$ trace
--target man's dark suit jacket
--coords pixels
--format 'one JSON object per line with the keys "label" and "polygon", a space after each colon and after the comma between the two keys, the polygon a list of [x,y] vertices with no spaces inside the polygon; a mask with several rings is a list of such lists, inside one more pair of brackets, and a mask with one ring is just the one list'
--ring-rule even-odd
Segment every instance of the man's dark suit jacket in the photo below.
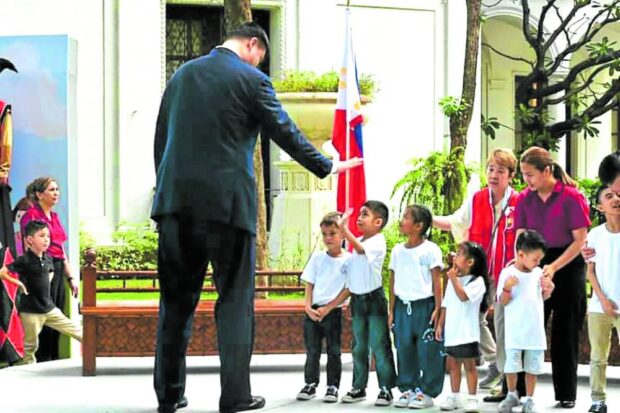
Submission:
{"label": "man's dark suit jacket", "polygon": [[243,61],[232,51],[218,46],[207,55],[184,64],[172,77],[164,93],[157,122],[154,151],[157,177],[156,191],[151,216],[156,220],[163,215],[176,214],[225,223],[255,234],[257,199],[253,162],[253,155],[258,133],[262,128],[262,136],[268,136],[304,167],[319,177],[326,177],[332,169],[332,162],[317,151],[307,140],[285,112],[277,99],[269,77]]}

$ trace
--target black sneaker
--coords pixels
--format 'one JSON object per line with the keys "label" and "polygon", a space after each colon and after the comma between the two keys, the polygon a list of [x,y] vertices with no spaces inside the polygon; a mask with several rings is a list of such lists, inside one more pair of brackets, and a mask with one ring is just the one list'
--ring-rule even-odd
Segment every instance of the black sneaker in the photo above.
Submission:
{"label": "black sneaker", "polygon": [[365,389],[357,389],[353,388],[342,398],[342,402],[347,403],[353,403],[361,401],[366,399],[366,393]]}
{"label": "black sneaker", "polygon": [[324,397],[323,401],[327,403],[334,403],[338,401],[338,389],[334,386],[328,386],[327,389],[326,393]]}
{"label": "black sneaker", "polygon": [[387,406],[391,405],[393,400],[393,396],[391,390],[387,389],[386,387],[382,387],[376,400],[375,405],[376,406]]}
{"label": "black sneaker", "polygon": [[304,401],[312,399],[316,397],[316,386],[313,382],[313,384],[306,384],[302,389],[297,395],[297,400]]}
{"label": "black sneaker", "polygon": [[594,402],[588,412],[597,413],[607,413],[607,408],[606,404],[602,401],[596,401],[598,402]]}

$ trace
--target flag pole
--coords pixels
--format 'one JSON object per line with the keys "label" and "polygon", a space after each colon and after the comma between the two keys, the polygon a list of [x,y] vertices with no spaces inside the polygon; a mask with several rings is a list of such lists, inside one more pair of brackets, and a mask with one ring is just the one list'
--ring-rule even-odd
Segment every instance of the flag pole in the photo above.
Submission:
{"label": "flag pole", "polygon": [[[350,159],[350,123],[351,111],[349,106],[348,85],[345,88],[345,107],[346,109],[345,134],[346,143],[345,160]],[[346,27],[347,31],[346,36],[346,62],[345,83],[349,79],[348,72],[353,68],[348,67],[350,54],[352,51],[350,50],[351,40],[350,13],[349,4],[349,0],[347,0],[346,19]],[[349,211],[350,205],[350,169],[345,172],[345,212]]]}

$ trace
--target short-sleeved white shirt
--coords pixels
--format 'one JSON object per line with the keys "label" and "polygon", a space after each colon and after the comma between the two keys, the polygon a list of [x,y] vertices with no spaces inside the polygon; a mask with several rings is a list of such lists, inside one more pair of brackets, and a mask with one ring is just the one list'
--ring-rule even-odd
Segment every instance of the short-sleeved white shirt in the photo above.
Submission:
{"label": "short-sleeved white shirt", "polygon": [[433,288],[431,270],[438,267],[442,269],[443,266],[441,250],[436,244],[425,239],[421,244],[413,248],[407,248],[404,243],[397,244],[393,249],[390,258],[389,269],[394,271],[394,292],[401,300],[412,301],[423,299],[433,295]]}
{"label": "short-sleeved white shirt", "polygon": [[[620,233],[610,233],[604,223],[592,229],[587,236],[587,246],[595,249],[596,254],[590,261],[595,263],[595,274],[602,290],[606,297],[610,299],[620,307]],[[588,306],[588,311],[596,313],[604,313],[601,303],[597,295],[593,293]]]}
{"label": "short-sleeved white shirt", "polygon": [[461,301],[454,290],[451,279],[449,280],[446,289],[442,306],[446,308],[444,328],[444,346],[454,346],[476,342],[480,342],[480,334],[479,319],[480,307],[486,288],[482,277],[476,277],[473,281],[471,275],[459,277],[459,280],[462,284],[468,298],[468,301]]}
{"label": "short-sleeved white shirt", "polygon": [[382,268],[386,253],[387,248],[385,239],[383,234],[379,233],[371,237],[361,242],[364,249],[364,254],[359,254],[354,250],[342,267],[347,276],[346,286],[352,294],[366,294],[379,288],[382,287]]}
{"label": "short-sleeved white shirt", "polygon": [[505,327],[505,348],[523,350],[546,350],[547,345],[544,324],[544,306],[541,283],[542,269],[538,266],[528,273],[518,270],[513,264],[500,272],[497,291],[497,299],[501,296],[507,278],[514,275],[519,279],[519,283],[511,288],[511,301],[504,307]]}
{"label": "short-sleeved white shirt", "polygon": [[339,257],[332,257],[325,251],[313,253],[301,276],[302,280],[307,282],[313,284],[313,289],[312,304],[321,306],[329,303],[343,290],[346,280],[346,275],[342,273],[341,268],[350,255],[348,252],[343,252]]}

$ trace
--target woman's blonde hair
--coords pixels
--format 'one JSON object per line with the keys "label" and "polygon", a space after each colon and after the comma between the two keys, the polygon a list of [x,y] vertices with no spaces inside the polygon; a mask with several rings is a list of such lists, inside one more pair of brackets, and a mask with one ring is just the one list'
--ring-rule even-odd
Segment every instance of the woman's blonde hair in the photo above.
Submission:
{"label": "woman's blonde hair", "polygon": [[547,168],[550,168],[554,178],[561,181],[566,185],[574,187],[578,186],[577,182],[573,180],[551,156],[549,152],[543,148],[534,146],[526,150],[521,156],[520,162],[530,164],[538,170],[542,172]]}
{"label": "woman's blonde hair", "polygon": [[497,148],[490,153],[487,160],[487,166],[493,162],[500,166],[508,169],[510,176],[514,176],[516,172],[517,164],[517,159],[513,152],[509,149],[503,148]]}
{"label": "woman's blonde hair", "polygon": [[56,182],[55,178],[49,177],[41,177],[37,178],[27,185],[26,190],[26,198],[34,203],[38,203],[38,199],[35,193],[43,193],[46,189],[52,182]]}

